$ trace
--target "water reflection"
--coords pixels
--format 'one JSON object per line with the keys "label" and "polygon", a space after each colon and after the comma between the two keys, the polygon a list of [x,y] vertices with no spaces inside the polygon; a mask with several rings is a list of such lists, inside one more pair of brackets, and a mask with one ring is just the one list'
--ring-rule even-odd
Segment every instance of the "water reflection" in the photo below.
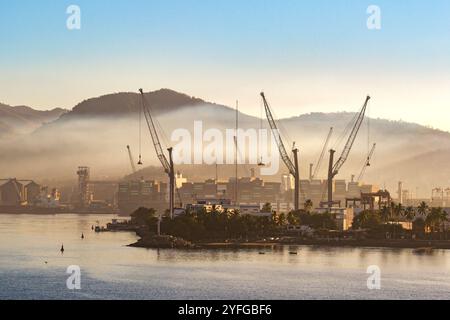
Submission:
{"label": "water reflection", "polygon": [[[449,298],[450,278],[449,268],[450,262],[450,251],[436,250],[431,255],[415,255],[411,249],[402,249],[302,246],[279,246],[264,249],[265,254],[260,254],[261,249],[224,250],[200,250],[184,251],[160,249],[154,250],[126,247],[137,240],[136,234],[120,232],[96,233],[90,229],[98,221],[103,225],[110,221],[114,216],[67,215],[42,216],[22,215],[0,215],[0,285],[4,286],[7,297],[16,293],[20,296],[24,291],[31,290],[33,298],[51,297],[66,294],[63,288],[50,293],[37,289],[43,286],[59,285],[65,281],[65,269],[71,264],[80,265],[87,289],[80,294],[92,298],[143,298],[152,299],[191,298],[266,299],[338,298],[393,299],[417,297],[426,299]],[[382,290],[375,292],[368,290],[366,284],[367,277],[366,270],[369,265],[379,265],[382,272]],[[64,256],[60,252],[60,247],[63,242],[65,249]],[[24,282],[23,278],[36,280]],[[83,232],[85,239],[79,238]]]}

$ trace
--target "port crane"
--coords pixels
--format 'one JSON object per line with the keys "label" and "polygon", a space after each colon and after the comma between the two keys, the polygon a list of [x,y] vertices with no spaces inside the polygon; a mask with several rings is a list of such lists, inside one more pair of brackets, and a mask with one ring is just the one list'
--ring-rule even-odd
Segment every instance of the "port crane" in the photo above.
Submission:
{"label": "port crane", "polygon": [[283,161],[288,169],[290,173],[294,178],[295,184],[294,207],[295,211],[299,210],[299,193],[300,189],[299,174],[298,153],[298,149],[294,145],[292,150],[293,154],[294,162],[289,157],[283,142],[279,131],[276,123],[273,117],[273,114],[269,104],[266,99],[264,92],[261,92],[261,97],[262,97],[266,114],[270,127],[277,144],[279,151],[281,157]]}
{"label": "port crane", "polygon": [[348,157],[353,145],[362,123],[364,118],[368,103],[371,98],[367,96],[364,104],[361,110],[356,119],[347,141],[341,155],[338,160],[334,164],[334,155],[336,151],[330,148],[329,155],[329,160],[328,179],[327,183],[328,191],[328,199],[327,204],[330,209],[334,204],[332,190],[333,192],[332,183],[333,179],[339,172],[339,171],[345,163]]}
{"label": "port crane", "polygon": [[376,143],[374,143],[371,150],[370,151],[360,173],[358,177],[357,182],[360,182],[362,179],[364,175],[367,168],[371,166],[371,160],[375,151],[376,147]]}
{"label": "port crane", "polygon": [[172,156],[173,148],[168,148],[169,160],[165,155],[161,144],[159,139],[154,120],[152,117],[147,101],[143,92],[143,89],[139,89],[141,96],[142,109],[145,117],[148,128],[150,132],[153,143],[157,156],[163,167],[165,172],[169,178],[169,194],[170,218],[173,219],[174,209],[174,200],[175,178],[174,165]]}
{"label": "port crane", "polygon": [[134,161],[131,151],[130,147],[131,146],[127,145],[127,149],[130,162],[132,170],[132,172],[134,175],[137,171]]}
{"label": "port crane", "polygon": [[330,142],[333,131],[333,127],[331,127],[327,136],[322,150],[318,160],[315,167],[314,172],[311,176],[311,180],[317,177],[319,171],[324,157],[326,151]]}

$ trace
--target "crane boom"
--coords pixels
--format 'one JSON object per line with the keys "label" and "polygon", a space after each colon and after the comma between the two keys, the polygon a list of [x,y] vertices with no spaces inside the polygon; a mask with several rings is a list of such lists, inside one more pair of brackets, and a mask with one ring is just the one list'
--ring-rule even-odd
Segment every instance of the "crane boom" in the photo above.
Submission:
{"label": "crane boom", "polygon": [[370,151],[366,160],[358,177],[357,182],[360,182],[362,179],[364,175],[366,170],[371,164],[370,162],[372,158],[376,148],[376,143],[374,143],[371,150]]}
{"label": "crane boom", "polygon": [[367,96],[366,100],[356,120],[348,139],[341,155],[337,162],[334,164],[333,169],[333,176],[337,175],[339,171],[346,161],[351,150],[362,123],[364,118],[368,103],[370,99],[370,96]]}
{"label": "crane boom", "polygon": [[294,206],[295,211],[299,211],[299,197],[300,185],[299,176],[298,153],[298,149],[293,146],[294,164],[288,155],[275,121],[269,104],[267,101],[263,92],[261,92],[261,96],[263,100],[264,105],[267,118],[272,132],[278,147],[280,155],[283,161],[288,169],[290,173],[294,178],[295,183]]}
{"label": "crane boom", "polygon": [[322,150],[318,160],[316,164],[314,172],[312,176],[312,178],[318,177],[317,176],[319,171],[323,160],[324,156],[329,144],[333,131],[333,127],[331,127],[329,131],[328,135],[326,139]]}
{"label": "crane boom", "polygon": [[169,161],[166,157],[159,139],[155,124],[151,114],[144,94],[143,89],[139,89],[141,96],[141,100],[143,112],[145,117],[148,128],[149,129],[154,146],[157,156],[169,178],[169,192],[170,218],[173,219],[174,207],[174,201],[175,179],[174,166],[172,157],[172,153],[173,149],[171,148],[168,149],[169,155]]}
{"label": "crane boom", "polygon": [[295,175],[295,167],[287,153],[287,152],[278,129],[275,120],[274,120],[270,106],[267,101],[265,97],[265,94],[262,92],[261,94],[263,101],[267,118],[273,134],[279,149],[280,155],[283,161],[292,175]]}
{"label": "crane boom", "polygon": [[130,162],[133,174],[137,172],[136,166],[135,166],[133,157],[131,151],[130,147],[131,146],[127,145],[127,148]]}
{"label": "crane boom", "polygon": [[145,96],[142,89],[140,89],[141,96],[142,108],[146,121],[148,128],[149,129],[154,146],[157,156],[163,167],[166,173],[169,173],[170,169],[170,164],[165,155],[157,133],[156,127],[153,119],[147,104]]}
{"label": "crane boom", "polygon": [[333,161],[335,150],[331,149],[330,152],[329,162],[327,187],[328,191],[328,206],[330,209],[333,205],[333,189],[332,184],[333,178],[337,175],[347,159],[351,150],[364,118],[368,103],[371,98],[367,96],[364,104],[360,112],[357,117],[347,141],[345,146],[339,159],[333,166]]}

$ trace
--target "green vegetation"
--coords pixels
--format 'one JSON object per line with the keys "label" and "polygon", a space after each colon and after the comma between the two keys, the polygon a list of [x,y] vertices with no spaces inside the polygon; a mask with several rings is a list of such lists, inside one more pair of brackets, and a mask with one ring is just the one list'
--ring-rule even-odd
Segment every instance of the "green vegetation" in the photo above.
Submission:
{"label": "green vegetation", "polygon": [[[413,234],[417,238],[422,238],[440,240],[447,239],[447,235],[445,231],[445,224],[448,220],[447,213],[441,208],[430,208],[424,201],[416,208],[410,206],[404,207],[400,204],[392,203],[388,206],[384,206],[379,210],[369,211],[371,210],[364,211],[354,218],[352,229],[366,229],[372,237],[379,238],[391,238],[395,239],[402,238],[413,238]],[[408,222],[412,224],[412,230],[405,230],[399,222]]]}
{"label": "green vegetation", "polygon": [[152,225],[156,225],[157,221],[156,215],[156,211],[153,209],[149,209],[142,207],[138,208],[135,212],[131,214],[131,221],[137,225],[148,225],[148,226]]}
{"label": "green vegetation", "polygon": [[[264,216],[242,215],[238,212],[231,211],[221,212],[214,208],[211,213],[205,210],[189,211],[176,217],[172,220],[166,217],[161,218],[161,233],[181,238],[191,241],[221,241],[233,239],[238,240],[252,240],[285,235],[287,226],[307,226],[317,231],[337,230],[335,217],[329,213],[320,213],[312,212],[312,205],[311,201],[306,201],[302,210],[292,211],[287,214],[277,214],[268,203],[263,206]],[[379,210],[367,210],[356,215],[353,221],[352,230],[365,230],[368,237],[372,239],[415,239],[446,240],[448,236],[444,226],[448,222],[447,213],[441,208],[429,208],[426,203],[422,203],[416,208],[410,206],[406,207],[393,202]],[[132,223],[141,226],[152,232],[156,233],[158,220],[154,209],[139,208],[132,215]],[[412,230],[404,229],[401,222],[407,222],[411,224]]]}
{"label": "green vegetation", "polygon": [[[244,240],[258,239],[275,236],[283,234],[287,225],[295,225],[293,226],[305,225],[315,229],[335,229],[336,226],[332,215],[327,214],[310,213],[304,210],[294,211],[286,215],[282,213],[278,214],[271,210],[270,204],[267,204],[263,207],[268,215],[264,216],[242,215],[238,212],[229,211],[225,212],[220,212],[216,210],[207,213],[205,210],[193,211],[188,211],[184,214],[177,216],[172,220],[166,217],[161,220],[161,232],[165,234],[170,235],[192,241],[221,241],[229,239]],[[156,232],[158,220],[155,216],[156,212],[152,209],[140,208],[132,214],[132,222],[138,225],[147,226],[151,232]]]}

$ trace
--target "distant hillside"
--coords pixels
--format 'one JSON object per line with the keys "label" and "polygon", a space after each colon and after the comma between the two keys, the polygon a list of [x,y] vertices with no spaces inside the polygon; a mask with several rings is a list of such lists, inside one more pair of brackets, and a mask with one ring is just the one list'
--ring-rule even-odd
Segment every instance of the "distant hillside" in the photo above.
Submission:
{"label": "distant hillside", "polygon": [[35,110],[26,106],[18,106],[14,107],[3,104],[0,103],[0,136],[10,136],[16,134],[22,134],[29,133],[41,126],[45,123],[53,121],[60,117],[66,110],[59,108],[47,111]]}
{"label": "distant hillside", "polygon": [[[228,116],[222,119],[219,113],[224,113],[228,115],[233,114],[234,118],[235,110],[228,107],[209,102],[168,89],[161,89],[156,91],[144,93],[153,116],[158,119],[163,125],[168,120],[175,125],[183,124],[184,114],[188,114],[188,118],[193,117],[197,120],[202,120],[214,126],[222,124],[228,120],[234,123],[234,119],[229,118]],[[55,127],[73,124],[82,121],[92,122],[92,120],[113,120],[120,121],[126,119],[134,121],[130,125],[134,126],[138,125],[139,112],[141,111],[141,99],[139,93],[121,92],[88,99],[78,104],[70,111],[64,114],[58,119],[40,128],[39,133],[43,133],[47,132]],[[241,114],[241,122],[251,121],[253,118],[247,115]],[[177,112],[177,116],[172,114]]]}
{"label": "distant hillside", "polygon": [[422,153],[413,157],[384,165],[380,163],[381,167],[367,174],[368,179],[384,182],[395,181],[403,181],[406,185],[414,194],[418,192],[424,197],[431,197],[431,188],[438,187],[448,187],[450,184],[450,149],[438,149],[434,151]]}
{"label": "distant hillside", "polygon": [[[75,106],[73,110],[64,115],[62,119],[66,120],[75,117],[91,117],[95,116],[106,117],[113,117],[123,115],[128,115],[131,113],[136,113],[141,109],[140,94],[136,93],[115,93],[89,99],[82,102]],[[163,89],[148,93],[144,93],[153,111],[159,114],[174,111],[178,111],[182,108],[194,105],[206,104],[206,102],[200,99],[193,97],[167,89]]]}
{"label": "distant hillside", "polygon": [[[92,167],[92,174],[98,177],[120,178],[131,172],[126,145],[130,145],[136,161],[139,151],[139,95],[135,93],[117,93],[85,100],[59,118],[45,125],[31,134],[14,140],[0,139],[0,176],[17,176],[23,178],[45,177],[74,179],[77,165],[86,165]],[[380,119],[370,119],[370,132],[367,118],[362,126],[350,156],[337,178],[349,180],[352,174],[358,175],[365,161],[369,148],[374,141],[378,144],[375,155],[364,180],[395,190],[398,179],[404,181],[406,187],[413,189],[418,187],[428,196],[427,190],[436,185],[450,185],[450,173],[444,169],[450,158],[450,133],[410,123]],[[186,129],[192,133],[194,120],[202,120],[203,130],[214,128],[222,132],[235,127],[235,109],[212,103],[167,89],[163,89],[145,94],[165,135],[160,136],[165,146],[177,144],[169,140],[174,129]],[[330,146],[334,148],[339,156],[346,139],[343,134],[345,128],[356,114],[352,112],[312,113],[278,121],[281,131],[286,138],[286,148],[290,149],[294,140],[300,149],[301,178],[307,178],[310,163],[316,163],[329,129],[333,125],[335,133]],[[142,121],[142,153],[145,166],[159,166],[146,124]],[[177,166],[189,180],[201,180],[215,175],[215,166]],[[240,113],[240,128],[260,129],[260,119]],[[234,174],[231,167],[221,166],[219,175],[223,178]],[[137,174],[151,178],[160,174],[149,168]],[[328,159],[327,153],[319,173],[319,178],[325,178]],[[241,175],[247,175],[251,166],[241,168]],[[280,163],[280,172],[286,172],[284,165]],[[354,106],[353,111],[357,111],[360,106]],[[375,99],[371,107],[376,108]],[[272,106],[276,110],[283,106]],[[279,177],[270,177],[271,181]]]}

